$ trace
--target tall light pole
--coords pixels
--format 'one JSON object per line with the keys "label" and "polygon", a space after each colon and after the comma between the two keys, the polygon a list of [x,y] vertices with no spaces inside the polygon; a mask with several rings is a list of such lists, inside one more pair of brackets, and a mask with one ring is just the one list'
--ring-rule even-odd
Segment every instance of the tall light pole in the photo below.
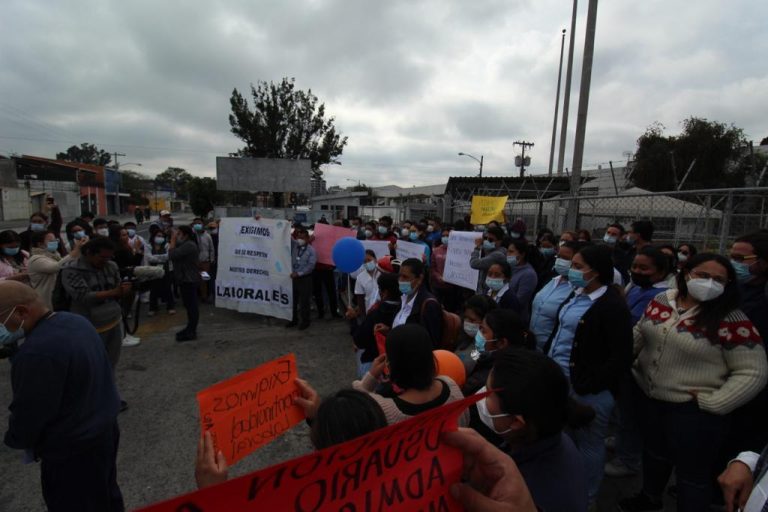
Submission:
{"label": "tall light pole", "polygon": [[577,228],[578,206],[578,201],[576,197],[579,191],[584,149],[585,136],[592,71],[598,0],[589,0],[582,71],[574,148],[574,153],[571,174],[571,199],[569,203],[567,215],[567,226],[571,229]]}
{"label": "tall light pole", "polygon": [[556,98],[552,135],[550,150],[550,155],[548,169],[549,176],[551,176],[553,171],[554,153],[556,138],[558,116],[560,92],[562,72],[562,67],[564,52],[564,44],[566,31],[564,28],[562,32],[560,57],[558,70],[558,74]]}
{"label": "tall light pole", "polygon": [[558,156],[557,173],[558,177],[562,175],[565,155],[565,151],[567,136],[567,128],[569,112],[570,93],[572,76],[574,50],[577,12],[577,0],[573,0],[573,7],[571,29],[569,41],[569,50],[564,97],[562,125],[560,137],[560,144]]}
{"label": "tall light pole", "polygon": [[481,155],[480,159],[478,159],[472,155],[463,152],[459,152],[457,156],[465,156],[469,157],[473,159],[479,163],[479,173],[478,177],[482,177],[483,165],[483,155]]}

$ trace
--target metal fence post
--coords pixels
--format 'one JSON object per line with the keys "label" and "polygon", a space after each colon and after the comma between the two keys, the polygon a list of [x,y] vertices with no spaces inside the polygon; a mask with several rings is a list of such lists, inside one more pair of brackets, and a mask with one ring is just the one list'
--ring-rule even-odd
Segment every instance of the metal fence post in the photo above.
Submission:
{"label": "metal fence post", "polygon": [[723,211],[721,223],[718,250],[719,254],[723,254],[725,250],[729,234],[733,207],[733,191],[729,190],[727,196],[725,208]]}

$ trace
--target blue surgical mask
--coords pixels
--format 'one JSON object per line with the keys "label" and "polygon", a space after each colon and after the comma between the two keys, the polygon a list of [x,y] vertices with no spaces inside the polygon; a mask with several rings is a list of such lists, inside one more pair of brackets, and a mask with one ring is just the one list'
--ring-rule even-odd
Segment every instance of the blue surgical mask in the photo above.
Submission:
{"label": "blue surgical mask", "polygon": [[47,241],[46,247],[47,251],[52,252],[56,252],[58,249],[59,242],[56,240],[48,242]]}
{"label": "blue surgical mask", "polygon": [[571,261],[560,258],[556,258],[555,262],[554,269],[557,274],[561,276],[568,276],[571,265]]}
{"label": "blue surgical mask", "polygon": [[504,280],[499,278],[493,278],[487,277],[485,281],[486,286],[494,291],[499,291],[504,285]]}
{"label": "blue surgical mask", "polygon": [[441,242],[443,245],[447,245],[449,241],[449,237],[441,237]]}
{"label": "blue surgical mask", "polygon": [[475,348],[477,352],[481,353],[485,352],[485,348],[487,340],[486,340],[482,334],[482,332],[478,330],[476,334],[474,339],[475,343]]}
{"label": "blue surgical mask", "polygon": [[217,235],[218,233],[218,228],[209,228],[209,231],[211,235]]}
{"label": "blue surgical mask", "polygon": [[547,257],[551,256],[555,254],[555,249],[553,248],[540,248],[540,252],[543,256]]}
{"label": "blue surgical mask", "polygon": [[493,250],[496,247],[494,242],[488,240],[484,240],[483,243],[483,249],[485,249],[487,251]]}
{"label": "blue surgical mask", "polygon": [[577,288],[585,288],[594,278],[587,280],[584,277],[585,272],[581,271],[571,268],[568,272],[568,278],[572,285]]}
{"label": "blue surgical mask", "polygon": [[412,241],[416,241],[419,239],[418,234],[417,232],[410,232],[409,237],[410,240]]}
{"label": "blue surgical mask", "polygon": [[412,285],[410,281],[399,281],[399,289],[402,295],[409,295],[411,294],[413,290]]}
{"label": "blue surgical mask", "polygon": [[40,232],[45,231],[46,227],[44,223],[31,223],[30,226],[30,230]]}
{"label": "blue surgical mask", "polygon": [[509,234],[510,237],[514,239],[519,239],[521,236],[521,234],[513,231],[512,230]]}
{"label": "blue surgical mask", "polygon": [[0,345],[5,345],[13,343],[17,341],[25,336],[23,329],[23,322],[17,330],[12,332],[8,330],[4,323],[8,321],[8,320],[15,310],[15,306],[10,312],[3,323],[4,324],[0,324]]}
{"label": "blue surgical mask", "polygon": [[617,242],[617,237],[613,236],[610,236],[610,235],[606,233],[603,238],[603,241],[607,244],[611,245],[615,245]]}
{"label": "blue surgical mask", "polygon": [[96,231],[98,235],[106,237],[109,236],[109,229],[107,228],[100,228],[96,230]]}
{"label": "blue surgical mask", "polygon": [[203,229],[203,225],[198,223],[193,225],[193,229],[198,232],[201,232]]}
{"label": "blue surgical mask", "polygon": [[9,256],[16,256],[19,252],[20,248],[16,247],[12,248],[7,247],[2,249],[4,255]]}
{"label": "blue surgical mask", "polygon": [[735,271],[737,278],[738,282],[744,283],[752,279],[752,275],[750,271],[750,265],[746,263],[736,261],[732,259],[730,262]]}
{"label": "blue surgical mask", "polygon": [[161,245],[165,243],[165,237],[161,237],[159,236],[154,238],[154,240],[157,245]]}
{"label": "blue surgical mask", "polygon": [[126,230],[130,238],[133,238],[136,234],[136,230],[134,229],[128,229]]}
{"label": "blue surgical mask", "polygon": [[466,334],[474,339],[474,338],[479,331],[480,324],[475,323],[464,320],[463,325],[463,329]]}
{"label": "blue surgical mask", "polygon": [[511,267],[515,267],[517,264],[518,260],[517,256],[507,256],[506,259],[508,263]]}
{"label": "blue surgical mask", "polygon": [[383,235],[387,234],[388,231],[387,227],[383,226],[379,226],[378,229],[379,234]]}
{"label": "blue surgical mask", "polygon": [[365,230],[365,232],[364,233],[366,238],[371,238],[373,236],[373,232],[370,230]]}
{"label": "blue surgical mask", "polygon": [[370,261],[365,263],[365,269],[369,272],[373,272],[376,268],[376,262],[374,261]]}
{"label": "blue surgical mask", "polygon": [[86,236],[86,232],[84,231],[78,231],[73,233],[73,238],[78,240],[83,238]]}

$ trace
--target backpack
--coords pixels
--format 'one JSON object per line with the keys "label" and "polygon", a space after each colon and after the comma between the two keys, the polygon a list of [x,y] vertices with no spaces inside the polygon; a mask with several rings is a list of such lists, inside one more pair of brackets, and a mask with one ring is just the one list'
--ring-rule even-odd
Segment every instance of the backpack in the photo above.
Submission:
{"label": "backpack", "polygon": [[431,301],[436,303],[440,306],[442,314],[442,331],[441,348],[453,352],[455,349],[455,345],[462,331],[462,323],[461,319],[457,314],[446,311],[436,299],[432,298],[426,300],[422,303],[421,312],[422,318],[426,304]]}
{"label": "backpack", "polygon": [[53,311],[69,311],[71,304],[71,299],[63,285],[62,280],[62,273],[60,269],[57,275],[55,285],[52,294],[51,300]]}

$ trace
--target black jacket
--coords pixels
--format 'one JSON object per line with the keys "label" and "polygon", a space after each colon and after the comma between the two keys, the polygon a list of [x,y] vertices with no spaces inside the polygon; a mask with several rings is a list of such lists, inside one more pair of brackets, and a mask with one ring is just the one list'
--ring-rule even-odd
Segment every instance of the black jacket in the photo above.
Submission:
{"label": "black jacket", "polygon": [[426,328],[430,336],[434,349],[439,349],[442,345],[442,307],[433,294],[431,294],[423,285],[418,289],[411,312],[406,321],[407,324],[419,324]]}
{"label": "black jacket", "polygon": [[615,287],[609,285],[606,291],[590,308],[580,320],[575,335],[570,360],[572,385],[575,392],[582,395],[598,393],[605,390],[617,391],[622,376],[629,372],[632,360],[633,336],[630,312],[625,301]]}
{"label": "black jacket", "polygon": [[370,310],[361,324],[354,329],[353,335],[353,340],[356,346],[364,351],[361,357],[361,363],[367,363],[373,361],[379,354],[374,333],[374,326],[380,323],[391,327],[393,321],[400,308],[400,303],[391,303],[380,301],[377,305]]}

